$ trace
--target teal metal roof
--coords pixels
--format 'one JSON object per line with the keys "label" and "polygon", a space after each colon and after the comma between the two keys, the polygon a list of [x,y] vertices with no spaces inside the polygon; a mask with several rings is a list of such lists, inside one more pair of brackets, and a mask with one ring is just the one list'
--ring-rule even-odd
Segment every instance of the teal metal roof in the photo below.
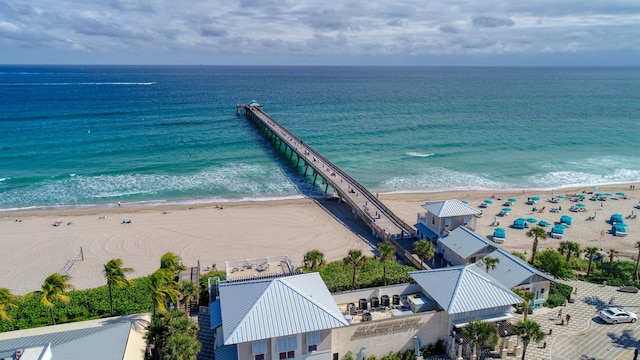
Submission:
{"label": "teal metal roof", "polygon": [[472,267],[478,267],[474,264],[464,266],[460,266],[413,272],[408,273],[419,285],[425,293],[435,301],[449,314],[456,314],[513,305],[524,301],[509,289],[478,272],[473,271]]}
{"label": "teal metal roof", "polygon": [[214,329],[222,325],[222,318],[220,304],[220,302],[221,301],[217,300],[209,304],[210,321],[210,325],[211,329]]}
{"label": "teal metal roof", "polygon": [[225,345],[297,334],[349,325],[317,272],[270,279],[241,282],[224,283],[219,286],[222,320],[222,328]]}

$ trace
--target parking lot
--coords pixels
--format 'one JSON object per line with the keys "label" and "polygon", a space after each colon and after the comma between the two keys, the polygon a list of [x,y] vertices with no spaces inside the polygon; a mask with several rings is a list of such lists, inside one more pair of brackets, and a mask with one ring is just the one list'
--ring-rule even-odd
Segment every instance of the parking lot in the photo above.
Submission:
{"label": "parking lot", "polygon": [[[617,287],[599,285],[578,281],[564,282],[578,289],[575,295],[576,301],[554,309],[543,308],[537,310],[533,315],[529,315],[529,319],[534,320],[540,324],[542,329],[547,335],[545,339],[546,343],[537,344],[531,343],[527,349],[527,359],[536,360],[568,360],[585,359],[594,360],[633,359],[633,354],[636,347],[640,348],[640,322],[619,324],[608,324],[599,318],[599,311],[609,306],[610,303],[625,310],[640,314],[640,294],[620,292]],[[558,311],[562,307],[563,315],[570,314],[571,318],[569,324],[563,324],[558,318]],[[517,359],[513,356],[508,359]]]}

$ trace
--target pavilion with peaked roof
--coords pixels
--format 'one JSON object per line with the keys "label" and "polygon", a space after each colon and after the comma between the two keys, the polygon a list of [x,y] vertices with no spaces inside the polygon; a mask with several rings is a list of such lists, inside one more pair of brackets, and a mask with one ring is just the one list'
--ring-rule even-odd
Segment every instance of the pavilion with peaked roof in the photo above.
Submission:
{"label": "pavilion with peaked roof", "polygon": [[453,199],[447,200],[428,202],[421,206],[427,212],[418,215],[415,226],[418,231],[418,237],[422,239],[428,239],[433,241],[460,226],[464,226],[474,230],[476,227],[478,217],[483,216],[481,211],[459,200]]}
{"label": "pavilion with peaked roof", "polygon": [[432,299],[445,311],[450,315],[451,326],[462,327],[470,321],[477,319],[494,322],[512,318],[510,311],[512,306],[524,301],[508,288],[494,281],[483,274],[472,269],[478,266],[473,265],[451,267],[422,271],[410,272],[409,274],[416,282],[427,296]]}

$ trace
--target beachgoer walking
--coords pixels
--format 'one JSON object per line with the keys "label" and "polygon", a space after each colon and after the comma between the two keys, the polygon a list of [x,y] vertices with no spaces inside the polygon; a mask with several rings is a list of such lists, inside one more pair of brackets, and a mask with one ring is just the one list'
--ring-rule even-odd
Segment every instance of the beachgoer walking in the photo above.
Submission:
{"label": "beachgoer walking", "polygon": [[571,317],[570,314],[566,314],[566,324],[568,327],[569,323]]}
{"label": "beachgoer walking", "polygon": [[633,360],[638,360],[639,350],[637,347],[634,351],[634,355]]}
{"label": "beachgoer walking", "polygon": [[563,314],[563,309],[560,309],[557,316],[557,319],[561,319]]}

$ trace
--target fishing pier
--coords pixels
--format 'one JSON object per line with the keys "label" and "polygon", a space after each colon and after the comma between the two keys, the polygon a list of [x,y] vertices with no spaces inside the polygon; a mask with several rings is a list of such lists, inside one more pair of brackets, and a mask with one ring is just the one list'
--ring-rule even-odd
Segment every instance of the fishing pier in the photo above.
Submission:
{"label": "fishing pier", "polygon": [[339,198],[350,206],[353,212],[372,230],[372,234],[380,239],[384,239],[395,247],[397,252],[413,263],[420,264],[420,260],[416,260],[416,256],[405,250],[397,243],[398,239],[414,237],[416,230],[398,217],[379,200],[377,196],[373,194],[349,175],[268,115],[262,110],[262,106],[254,101],[250,105],[241,104],[237,105],[237,115],[243,115],[253,123],[275,147],[292,161],[295,154],[295,167],[304,166],[304,176],[310,175],[313,179],[313,185],[317,183],[319,177],[325,187],[324,192],[328,192],[330,185]]}

